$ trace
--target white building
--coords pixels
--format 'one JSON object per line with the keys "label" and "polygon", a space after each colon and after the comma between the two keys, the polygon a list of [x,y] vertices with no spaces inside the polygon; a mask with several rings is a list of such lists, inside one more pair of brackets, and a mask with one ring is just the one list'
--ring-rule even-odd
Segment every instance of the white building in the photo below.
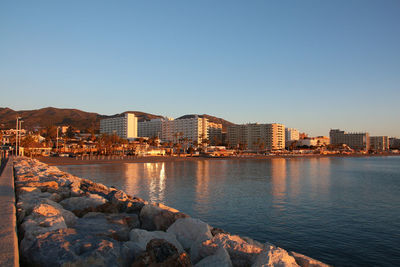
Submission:
{"label": "white building", "polygon": [[137,117],[132,113],[126,113],[121,116],[104,119],[100,120],[100,134],[107,134],[111,135],[115,133],[122,138],[129,139],[138,138],[138,126]]}
{"label": "white building", "polygon": [[168,120],[168,118],[156,118],[158,119],[154,119],[147,121],[139,122],[138,125],[138,136],[141,137],[157,137],[161,138],[162,134],[162,122]]}
{"label": "white building", "polygon": [[170,120],[163,121],[162,126],[162,135],[161,139],[164,141],[174,142],[176,143],[180,141],[180,139],[187,139],[190,143],[196,142],[201,145],[203,139],[208,139],[208,119],[196,116],[193,118]]}
{"label": "white building", "polygon": [[293,128],[285,128],[285,140],[286,142],[298,140],[300,139],[300,134],[298,130]]}
{"label": "white building", "polygon": [[330,144],[330,138],[325,136],[320,136],[316,137],[310,137],[302,139],[297,140],[296,145],[298,147],[304,146],[317,147],[328,145]]}

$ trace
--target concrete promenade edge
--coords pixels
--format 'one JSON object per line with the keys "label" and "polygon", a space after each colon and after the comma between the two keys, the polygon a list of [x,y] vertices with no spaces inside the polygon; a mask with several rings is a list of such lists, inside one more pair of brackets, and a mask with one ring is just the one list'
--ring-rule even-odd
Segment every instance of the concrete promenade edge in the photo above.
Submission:
{"label": "concrete promenade edge", "polygon": [[19,258],[18,243],[17,232],[16,217],[15,196],[14,179],[13,162],[13,158],[9,158],[0,177],[0,266],[4,267],[19,266]]}

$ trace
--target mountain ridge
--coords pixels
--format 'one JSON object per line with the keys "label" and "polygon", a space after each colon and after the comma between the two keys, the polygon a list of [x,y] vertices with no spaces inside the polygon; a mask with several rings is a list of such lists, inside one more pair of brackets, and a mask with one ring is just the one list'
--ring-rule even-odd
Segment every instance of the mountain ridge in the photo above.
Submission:
{"label": "mountain ridge", "polygon": [[[127,111],[112,115],[104,115],[93,112],[88,112],[77,109],[65,108],[48,107],[30,110],[21,110],[17,111],[7,107],[0,107],[0,129],[6,129],[15,128],[16,120],[17,115],[23,118],[23,128],[31,129],[46,127],[52,125],[60,126],[65,125],[71,126],[82,131],[86,131],[87,129],[92,128],[95,130],[99,130],[100,120],[106,118],[110,118],[120,116],[126,113],[133,113],[138,117],[138,121],[143,121],[158,118],[163,118],[164,116],[138,111]],[[223,126],[224,131],[228,125],[232,125],[234,124],[221,118],[220,118],[205,114],[197,115],[200,117],[206,117],[210,122],[221,123]],[[196,116],[196,114],[187,114],[176,119],[188,118]]]}

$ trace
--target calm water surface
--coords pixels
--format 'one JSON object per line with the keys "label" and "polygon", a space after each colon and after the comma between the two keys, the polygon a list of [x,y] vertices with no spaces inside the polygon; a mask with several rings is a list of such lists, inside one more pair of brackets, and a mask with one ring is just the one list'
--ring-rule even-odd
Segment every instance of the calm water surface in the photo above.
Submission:
{"label": "calm water surface", "polygon": [[160,202],[178,209],[194,217],[199,218],[216,227],[222,228],[232,233],[251,237],[262,242],[269,241],[288,250],[293,250],[337,266],[400,266],[400,157],[372,157],[368,158],[327,158],[248,160],[207,160],[149,163],[130,163],[99,165],[60,166],[59,168],[72,174],[124,190],[129,194],[149,200]]}

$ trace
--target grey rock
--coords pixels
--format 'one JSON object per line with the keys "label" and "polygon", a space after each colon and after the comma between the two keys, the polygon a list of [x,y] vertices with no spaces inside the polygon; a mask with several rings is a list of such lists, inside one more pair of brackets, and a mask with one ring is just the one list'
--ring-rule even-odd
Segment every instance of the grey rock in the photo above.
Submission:
{"label": "grey rock", "polygon": [[161,231],[148,231],[141,229],[134,229],[130,231],[129,236],[130,241],[134,242],[135,243],[144,251],[149,241],[153,239],[163,239],[174,245],[178,250],[179,252],[183,252],[184,250],[182,246],[177,240],[175,236],[175,235]]}
{"label": "grey rock", "polygon": [[182,213],[177,210],[164,205],[159,203],[153,203],[151,204],[147,204],[141,209],[140,214],[141,226],[142,228],[150,231],[159,230],[166,231],[170,225],[172,225],[177,219],[182,218],[188,217],[186,214]]}
{"label": "grey rock", "polygon": [[215,254],[218,249],[222,247],[229,253],[233,266],[251,266],[255,261],[257,256],[262,253],[264,248],[254,244],[249,244],[247,241],[236,235],[218,234],[211,239],[202,242],[199,246],[193,246],[191,249],[191,257],[193,262],[196,262],[204,258]]}
{"label": "grey rock", "polygon": [[208,224],[198,219],[188,217],[186,218],[181,218],[176,220],[166,231],[175,235],[177,239],[182,245],[186,249],[190,249],[193,243],[200,243],[213,237],[210,230],[212,228]]}
{"label": "grey rock", "polygon": [[196,267],[233,267],[232,262],[229,255],[225,249],[223,248],[218,248],[215,254],[207,257],[203,259],[194,266]]}
{"label": "grey rock", "polygon": [[25,249],[21,255],[22,262],[31,266],[126,266],[127,263],[121,258],[121,247],[119,242],[107,237],[101,237],[93,235],[78,233],[73,229],[60,229],[38,236],[30,247]]}
{"label": "grey rock", "polygon": [[71,197],[63,200],[59,203],[66,209],[72,211],[75,213],[81,211],[83,211],[87,209],[93,209],[93,210],[107,202],[105,198],[100,196],[96,194],[90,194],[86,196],[76,197]]}
{"label": "grey rock", "polygon": [[131,241],[126,241],[128,242],[123,242],[121,246],[121,251],[122,257],[128,264],[129,267],[133,262],[136,259],[140,256],[143,251],[143,249],[138,243]]}
{"label": "grey rock", "polygon": [[293,252],[288,252],[290,256],[294,257],[295,260],[298,265],[302,267],[328,267],[330,266],[322,262],[299,253],[294,252],[292,251]]}
{"label": "grey rock", "polygon": [[153,239],[146,245],[146,251],[144,252],[133,262],[132,267],[147,266],[157,266],[161,267],[165,266],[186,267],[192,266],[189,256],[185,252],[179,253],[175,246],[163,239]]}
{"label": "grey rock", "polygon": [[252,267],[297,267],[299,266],[296,262],[295,258],[289,255],[288,252],[280,248],[273,245],[267,243],[264,250],[257,257]]}
{"label": "grey rock", "polygon": [[105,214],[96,212],[92,212],[87,214],[83,217],[77,220],[75,227],[75,229],[79,232],[85,233],[98,236],[104,236],[112,238],[119,241],[129,241],[129,232],[132,228],[137,226],[139,222],[138,221],[137,215],[131,214]]}

